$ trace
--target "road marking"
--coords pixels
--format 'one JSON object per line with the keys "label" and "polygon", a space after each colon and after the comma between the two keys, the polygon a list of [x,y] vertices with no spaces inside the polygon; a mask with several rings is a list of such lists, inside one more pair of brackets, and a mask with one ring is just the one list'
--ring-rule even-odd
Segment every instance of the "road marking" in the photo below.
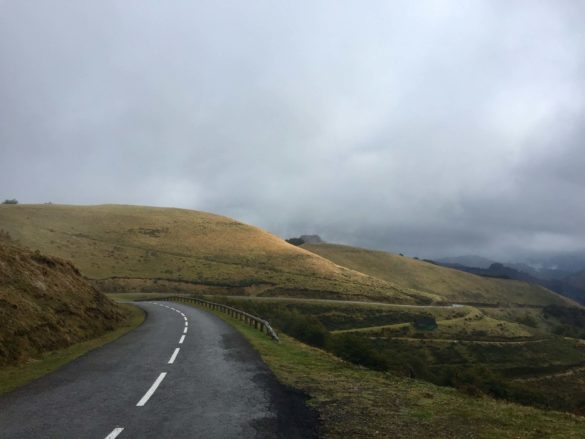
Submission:
{"label": "road marking", "polygon": [[121,427],[116,427],[105,439],[114,439],[125,429]]}
{"label": "road marking", "polygon": [[176,348],[171,357],[169,361],[168,360],[168,364],[173,364],[180,350],[180,348]]}
{"label": "road marking", "polygon": [[185,326],[188,327],[188,323],[189,322],[185,321]]}
{"label": "road marking", "polygon": [[154,393],[167,374],[166,372],[162,372],[150,388],[145,394],[142,398],[137,404],[137,406],[143,406],[147,403],[150,398]]}
{"label": "road marking", "polygon": [[185,321],[187,321],[187,317],[185,316],[183,316]]}
{"label": "road marking", "polygon": [[184,329],[184,334],[186,334],[188,329],[186,326]]}
{"label": "road marking", "polygon": [[179,343],[180,344],[182,344],[183,343],[186,336],[184,335],[182,335],[180,340]]}

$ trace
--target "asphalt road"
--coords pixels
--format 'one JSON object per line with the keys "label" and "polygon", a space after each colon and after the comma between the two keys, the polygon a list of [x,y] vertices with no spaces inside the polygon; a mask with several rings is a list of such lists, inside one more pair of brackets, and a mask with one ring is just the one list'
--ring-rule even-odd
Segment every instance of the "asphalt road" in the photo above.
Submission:
{"label": "asphalt road", "polygon": [[0,397],[0,438],[118,439],[133,438],[315,438],[315,415],[305,406],[303,396],[280,385],[256,352],[240,334],[216,316],[186,305],[169,302],[139,304],[148,314],[143,325],[123,337],[72,362],[57,371],[6,395]]}

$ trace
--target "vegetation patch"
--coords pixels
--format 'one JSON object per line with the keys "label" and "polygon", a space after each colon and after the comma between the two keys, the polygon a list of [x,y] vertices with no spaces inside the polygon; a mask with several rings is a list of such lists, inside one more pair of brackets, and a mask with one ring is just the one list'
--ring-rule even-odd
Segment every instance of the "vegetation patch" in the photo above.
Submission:
{"label": "vegetation patch", "polygon": [[[512,379],[536,376],[583,365],[585,361],[585,350],[571,340],[536,331],[516,323],[498,321],[473,308],[427,308],[407,310],[397,307],[332,303],[289,301],[284,300],[268,302],[250,298],[214,298],[222,302],[269,320],[275,328],[309,345],[323,349],[346,361],[374,370],[391,372],[396,375],[424,380],[442,386],[450,386],[470,395],[485,395],[540,407],[578,411],[581,406],[577,403],[563,404],[566,398],[556,399],[532,383],[520,384]],[[363,323],[384,321],[404,321],[387,326],[359,328]],[[347,327],[352,325],[359,326],[356,330],[343,329],[332,332],[332,328]],[[429,317],[432,311],[436,312],[442,318]]]}
{"label": "vegetation patch", "polygon": [[0,333],[0,367],[23,364],[48,352],[98,337],[116,328],[126,319],[128,310],[120,307],[89,285],[74,266],[70,262],[28,250],[8,241],[0,241]]}
{"label": "vegetation patch", "polygon": [[236,320],[218,313],[220,317],[228,321],[245,335],[283,384],[296,388],[311,396],[309,404],[319,412],[323,436],[327,438],[340,438],[349,437],[372,438],[388,437],[399,438],[425,437],[446,438],[579,438],[585,436],[585,423],[577,417],[556,412],[547,412],[534,408],[498,401],[490,398],[469,396],[448,388],[439,387],[424,382],[366,369],[343,361],[336,357],[321,350],[311,347],[283,334],[278,345],[263,334]]}

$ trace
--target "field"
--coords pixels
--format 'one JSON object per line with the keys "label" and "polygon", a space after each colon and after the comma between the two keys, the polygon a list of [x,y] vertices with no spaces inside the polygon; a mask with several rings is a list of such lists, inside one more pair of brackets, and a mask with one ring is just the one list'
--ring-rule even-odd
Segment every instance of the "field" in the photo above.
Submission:
{"label": "field", "polygon": [[305,244],[301,247],[343,266],[371,275],[380,279],[392,281],[398,286],[402,288],[425,291],[443,297],[445,301],[452,303],[467,303],[480,305],[493,304],[500,306],[519,304],[526,305],[540,305],[552,303],[569,303],[567,299],[541,287],[523,282],[500,279],[490,279],[436,265],[432,263],[390,253],[332,244],[319,244],[313,245]]}
{"label": "field", "polygon": [[0,205],[0,225],[18,242],[47,254],[69,259],[103,291],[114,292],[172,291],[177,292],[198,292],[212,288],[219,294],[345,298],[385,301],[400,303],[429,303],[438,297],[434,295],[398,287],[392,283],[341,266],[303,249],[290,245],[283,240],[259,229],[221,216],[188,210],[127,206]]}

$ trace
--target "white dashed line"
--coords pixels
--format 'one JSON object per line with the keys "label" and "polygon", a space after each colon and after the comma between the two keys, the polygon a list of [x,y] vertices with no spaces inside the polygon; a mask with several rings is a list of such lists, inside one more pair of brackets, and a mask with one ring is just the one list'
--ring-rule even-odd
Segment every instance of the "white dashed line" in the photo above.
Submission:
{"label": "white dashed line", "polygon": [[166,372],[162,372],[150,388],[141,399],[137,404],[137,406],[143,406],[147,403],[150,398],[154,393],[167,374]]}
{"label": "white dashed line", "polygon": [[189,322],[185,321],[185,326],[188,327],[188,323]]}
{"label": "white dashed line", "polygon": [[171,357],[169,361],[168,360],[168,364],[173,364],[180,350],[180,348],[176,348]]}
{"label": "white dashed line", "polygon": [[182,335],[180,339],[179,344],[182,344],[184,341],[186,336],[184,335]]}
{"label": "white dashed line", "polygon": [[186,334],[188,330],[188,329],[186,326],[184,329],[184,334]]}
{"label": "white dashed line", "polygon": [[125,429],[121,427],[116,427],[105,439],[114,439]]}
{"label": "white dashed line", "polygon": [[187,321],[187,317],[185,316],[184,315],[184,320]]}

